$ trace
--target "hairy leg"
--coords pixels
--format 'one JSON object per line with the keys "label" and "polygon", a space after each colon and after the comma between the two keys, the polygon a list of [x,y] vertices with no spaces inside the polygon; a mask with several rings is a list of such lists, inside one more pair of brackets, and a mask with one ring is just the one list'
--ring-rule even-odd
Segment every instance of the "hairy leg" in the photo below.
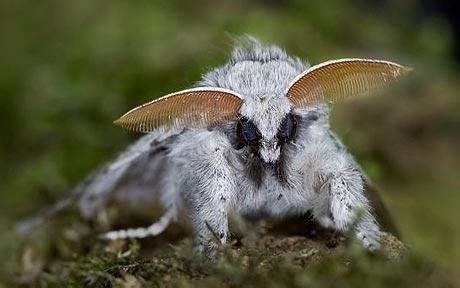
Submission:
{"label": "hairy leg", "polygon": [[187,138],[187,142],[170,153],[179,172],[177,178],[185,210],[192,225],[196,242],[200,250],[205,252],[211,251],[220,243],[225,243],[229,235],[227,213],[235,206],[236,190],[235,172],[231,160],[233,156],[231,146],[226,137],[218,132],[206,132]]}
{"label": "hairy leg", "polygon": [[382,233],[375,219],[370,210],[371,209],[365,196],[362,177],[358,170],[354,169],[348,169],[337,175],[330,178],[330,211],[335,229],[345,232],[354,229],[357,237],[367,249],[372,250],[378,249],[380,245],[379,241]]}
{"label": "hairy leg", "polygon": [[186,202],[186,206],[193,228],[199,249],[206,252],[214,249],[219,242],[224,244],[229,236],[228,227],[228,212],[232,208],[235,201],[236,192],[234,181],[234,177],[225,156],[220,149],[216,148],[213,153],[212,161],[206,157],[200,164],[199,172],[193,176],[194,185],[192,186]]}

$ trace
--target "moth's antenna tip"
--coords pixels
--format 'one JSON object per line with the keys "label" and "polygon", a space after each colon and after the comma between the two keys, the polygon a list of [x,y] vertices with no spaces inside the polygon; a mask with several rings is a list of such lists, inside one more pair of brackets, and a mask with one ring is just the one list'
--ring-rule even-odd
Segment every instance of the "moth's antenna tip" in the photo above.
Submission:
{"label": "moth's antenna tip", "polygon": [[117,127],[118,126],[122,127],[123,123],[122,118],[120,118],[118,119],[114,121],[113,120],[113,125],[114,123]]}
{"label": "moth's antenna tip", "polygon": [[406,66],[402,66],[403,70],[404,73],[408,73],[413,71],[415,69],[412,67]]}

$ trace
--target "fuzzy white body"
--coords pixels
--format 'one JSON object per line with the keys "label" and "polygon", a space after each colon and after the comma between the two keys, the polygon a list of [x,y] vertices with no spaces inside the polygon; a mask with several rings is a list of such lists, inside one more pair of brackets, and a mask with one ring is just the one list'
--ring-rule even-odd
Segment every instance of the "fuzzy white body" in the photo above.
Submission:
{"label": "fuzzy white body", "polygon": [[220,236],[224,243],[229,235],[227,218],[230,213],[237,213],[249,219],[281,219],[288,216],[302,215],[310,211],[323,226],[341,231],[349,230],[358,213],[362,213],[356,229],[357,236],[365,246],[371,249],[377,248],[380,232],[377,224],[369,210],[368,202],[364,195],[363,180],[360,170],[352,158],[329,131],[323,127],[326,123],[318,124],[319,128],[312,125],[292,145],[285,167],[289,172],[287,182],[281,182],[275,171],[270,167],[261,167],[260,184],[245,176],[249,173],[244,156],[233,149],[226,135],[218,131],[191,131],[180,136],[169,155],[172,174],[170,180],[176,188],[174,194],[166,194],[163,203],[166,207],[174,207],[179,214],[185,213],[191,220],[195,232],[201,245],[212,245],[213,232]]}
{"label": "fuzzy white body", "polygon": [[[104,237],[111,239],[157,235],[167,228],[168,224],[183,215],[190,220],[199,246],[206,250],[215,246],[213,233],[224,243],[229,237],[228,217],[229,213],[237,213],[249,219],[276,219],[310,212],[323,226],[341,231],[354,230],[364,246],[370,249],[378,248],[381,233],[364,194],[364,179],[359,167],[329,128],[329,108],[324,104],[303,108],[295,107],[286,96],[286,90],[294,79],[309,67],[299,59],[288,57],[284,51],[274,46],[266,47],[254,41],[247,47],[237,47],[229,63],[206,74],[197,86],[224,88],[235,92],[244,99],[240,115],[253,122],[260,134],[257,151],[252,147],[234,145],[237,141],[236,128],[239,119],[204,129],[188,129],[144,136],[117,159],[83,183],[77,190],[79,211],[85,216],[93,216],[108,200],[150,202],[160,202],[167,212],[161,219],[150,227],[109,232]],[[282,145],[277,137],[281,124],[288,114],[295,118],[297,122],[295,137]]]}
{"label": "fuzzy white body", "polygon": [[[212,248],[215,244],[213,240],[217,234],[223,244],[229,236],[228,217],[229,213],[237,213],[249,219],[275,219],[304,214],[310,211],[323,226],[341,231],[355,229],[357,236],[368,249],[378,248],[381,233],[364,195],[364,180],[359,167],[330,129],[328,116],[329,110],[325,104],[307,108],[295,108],[284,94],[291,81],[309,67],[297,59],[290,58],[277,47],[263,47],[254,42],[250,48],[237,48],[230,63],[205,75],[199,86],[226,88],[243,96],[244,104],[240,113],[256,125],[262,136],[258,154],[248,147],[234,148],[235,123],[228,123],[207,129],[192,129],[181,132],[166,148],[162,170],[168,171],[155,190],[159,193],[162,204],[175,216],[184,215],[190,220],[198,243],[202,249]],[[277,145],[276,133],[287,112],[295,115],[299,121],[295,139],[281,147]],[[134,231],[130,233],[110,232],[107,238],[132,237],[144,236]]]}

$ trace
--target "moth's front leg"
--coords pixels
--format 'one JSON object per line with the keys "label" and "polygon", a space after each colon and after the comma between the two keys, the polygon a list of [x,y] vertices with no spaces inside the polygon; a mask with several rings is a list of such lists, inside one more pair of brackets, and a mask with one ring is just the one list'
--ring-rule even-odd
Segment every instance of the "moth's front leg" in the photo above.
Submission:
{"label": "moth's front leg", "polygon": [[[364,194],[364,184],[360,172],[356,169],[348,169],[330,179],[330,207],[333,220],[336,229],[340,231],[347,231],[354,228],[357,237],[367,249],[374,250],[380,247],[380,242],[381,233],[377,222],[371,212],[371,208]],[[355,221],[356,227],[350,227]]]}
{"label": "moth's front leg", "polygon": [[228,190],[221,182],[220,176],[214,174],[206,182],[198,185],[192,190],[192,194],[188,200],[186,206],[191,222],[194,233],[195,240],[199,250],[206,253],[211,252],[220,244],[225,244],[229,236],[228,219],[229,206],[227,202],[231,196]]}
{"label": "moth's front leg", "polygon": [[197,244],[199,249],[204,252],[210,252],[220,243],[224,244],[229,236],[228,225],[228,212],[233,209],[236,202],[236,183],[233,167],[230,162],[232,149],[227,140],[222,138],[209,136],[202,141],[195,142],[197,148],[189,155],[184,182],[184,202],[186,210],[191,222]]}
{"label": "moth's front leg", "polygon": [[354,229],[355,234],[362,243],[364,247],[370,250],[374,250],[380,248],[380,238],[382,234],[376,221],[371,212],[371,208],[364,194],[364,185],[361,172],[353,166],[349,166],[342,171],[333,171],[324,183],[320,192],[324,201],[320,201],[318,204],[319,209],[315,215],[322,224],[342,232],[346,232]]}

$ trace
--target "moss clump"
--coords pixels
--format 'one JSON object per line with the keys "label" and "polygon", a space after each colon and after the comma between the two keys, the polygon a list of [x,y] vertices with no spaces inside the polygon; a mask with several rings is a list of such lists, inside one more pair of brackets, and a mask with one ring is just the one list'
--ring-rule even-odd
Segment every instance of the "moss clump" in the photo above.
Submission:
{"label": "moss clump", "polygon": [[[232,287],[423,287],[454,287],[458,284],[445,270],[414,254],[406,246],[389,233],[383,239],[383,248],[381,252],[372,254],[363,250],[355,240],[347,241],[344,236],[320,229],[313,223],[301,224],[293,222],[270,226],[258,225],[250,226],[240,223],[236,227],[244,236],[239,237],[228,245],[219,248],[214,258],[210,259],[195,253],[191,239],[176,232],[178,227],[172,227],[168,233],[157,239],[144,239],[140,241],[119,240],[109,243],[97,240],[92,231],[83,223],[74,224],[60,232],[49,227],[33,236],[35,244],[26,246],[21,261],[21,265],[16,268],[16,277],[9,280],[10,286],[22,284],[28,285],[86,287],[213,287],[217,286]],[[279,229],[287,226],[291,229]]]}

